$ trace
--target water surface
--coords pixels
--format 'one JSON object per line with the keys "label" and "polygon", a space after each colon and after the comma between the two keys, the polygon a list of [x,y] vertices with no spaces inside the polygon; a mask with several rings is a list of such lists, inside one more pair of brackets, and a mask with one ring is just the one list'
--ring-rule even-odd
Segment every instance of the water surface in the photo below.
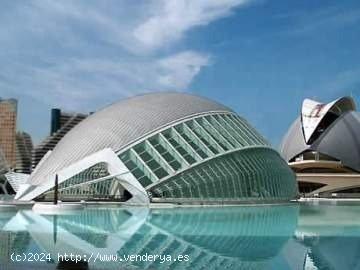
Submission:
{"label": "water surface", "polygon": [[[39,215],[30,210],[20,210],[16,212],[0,213],[0,269],[72,269],[122,269],[343,269],[360,269],[360,203],[338,203],[294,204],[271,206],[250,206],[158,209],[105,207],[89,207],[85,210],[64,215]],[[83,261],[74,266],[70,257],[71,253]],[[64,259],[65,254],[69,256],[70,261],[58,263],[58,259]]]}

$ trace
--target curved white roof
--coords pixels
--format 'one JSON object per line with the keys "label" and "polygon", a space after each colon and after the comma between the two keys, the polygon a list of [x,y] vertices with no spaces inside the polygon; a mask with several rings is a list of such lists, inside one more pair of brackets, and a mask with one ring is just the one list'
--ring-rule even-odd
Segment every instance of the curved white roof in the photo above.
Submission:
{"label": "curved white roof", "polygon": [[212,112],[231,112],[231,110],[225,106],[205,98],[182,93],[170,92],[163,92],[143,95],[119,101],[93,114],[81,122],[68,133],[64,137],[57,145],[47,159],[42,161],[31,176],[29,184],[36,185],[40,183],[50,174],[54,173],[87,156],[105,148],[111,148],[116,153],[128,145],[157,130],[172,123],[200,114]]}
{"label": "curved white roof", "polygon": [[305,99],[303,102],[301,114],[304,136],[306,143],[308,143],[312,135],[322,120],[325,116],[330,111],[339,115],[343,113],[348,111],[352,111],[356,110],[356,106],[352,98],[348,97],[342,97],[331,102],[327,104],[322,103],[309,99]]}
{"label": "curved white roof", "polygon": [[[341,161],[343,165],[351,168],[356,171],[360,171],[360,135],[360,113],[354,110],[356,107],[353,99],[349,97],[344,97],[327,104],[318,103],[310,100],[304,101],[305,106],[308,106],[306,117],[308,117],[307,122],[304,121],[304,106],[302,112],[302,116],[297,118],[291,126],[282,141],[280,149],[282,155],[287,162],[303,152],[309,150],[318,152],[334,158]],[[321,121],[329,112],[337,114],[336,120],[326,127],[324,131],[312,142],[308,143],[309,139]],[[308,139],[304,135],[307,128],[310,133]]]}

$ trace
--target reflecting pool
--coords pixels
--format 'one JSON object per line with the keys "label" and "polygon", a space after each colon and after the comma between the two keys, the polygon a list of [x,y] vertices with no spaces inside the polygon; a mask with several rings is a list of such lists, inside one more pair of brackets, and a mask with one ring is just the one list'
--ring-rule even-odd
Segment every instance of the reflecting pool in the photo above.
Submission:
{"label": "reflecting pool", "polygon": [[21,210],[14,212],[0,213],[0,269],[225,269],[360,269],[360,203],[333,203],[273,205],[268,206],[201,207],[155,209],[139,208],[99,207],[88,207],[84,210],[63,215],[41,215],[29,210]]}

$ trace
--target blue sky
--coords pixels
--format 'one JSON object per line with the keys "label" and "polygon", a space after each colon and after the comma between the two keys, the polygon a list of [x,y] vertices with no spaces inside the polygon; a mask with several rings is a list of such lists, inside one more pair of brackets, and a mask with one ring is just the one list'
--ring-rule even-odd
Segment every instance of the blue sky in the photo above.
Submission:
{"label": "blue sky", "polygon": [[231,0],[159,0],[135,1],[131,0],[97,1],[89,0],[65,1],[20,1],[7,0],[1,1],[0,16],[0,96],[19,98],[19,116],[18,129],[29,132],[37,143],[48,134],[51,107],[59,107],[69,111],[87,112],[93,111],[122,98],[150,91],[183,91],[206,96],[228,105],[248,120],[277,147],[288,127],[298,114],[303,99],[308,97],[327,102],[343,95],[351,95],[360,103],[360,1],[321,1],[305,0],[301,1]]}

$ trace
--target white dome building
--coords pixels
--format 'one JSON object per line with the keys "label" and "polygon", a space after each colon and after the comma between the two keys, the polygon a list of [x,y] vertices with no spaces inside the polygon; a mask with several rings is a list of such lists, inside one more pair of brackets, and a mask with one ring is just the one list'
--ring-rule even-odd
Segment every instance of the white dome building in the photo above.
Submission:
{"label": "white dome building", "polygon": [[91,115],[68,132],[55,148],[44,157],[30,176],[17,178],[15,174],[9,175],[13,184],[17,184],[17,200],[50,200],[53,196],[55,174],[59,177],[60,200],[128,200],[135,203],[146,203],[160,201],[193,202],[222,201],[269,201],[290,200],[297,195],[296,181],[293,174],[279,154],[242,118],[225,106],[204,98],[182,93],[166,93],[162,92],[133,97],[113,104]]}
{"label": "white dome building", "polygon": [[351,188],[356,193],[360,192],[360,113],[356,111],[355,101],[350,97],[343,97],[326,104],[317,102],[309,99],[304,100],[300,115],[294,122],[289,129],[282,142],[280,153],[298,175],[299,186],[300,192],[313,194],[318,193],[344,193],[351,192]]}

